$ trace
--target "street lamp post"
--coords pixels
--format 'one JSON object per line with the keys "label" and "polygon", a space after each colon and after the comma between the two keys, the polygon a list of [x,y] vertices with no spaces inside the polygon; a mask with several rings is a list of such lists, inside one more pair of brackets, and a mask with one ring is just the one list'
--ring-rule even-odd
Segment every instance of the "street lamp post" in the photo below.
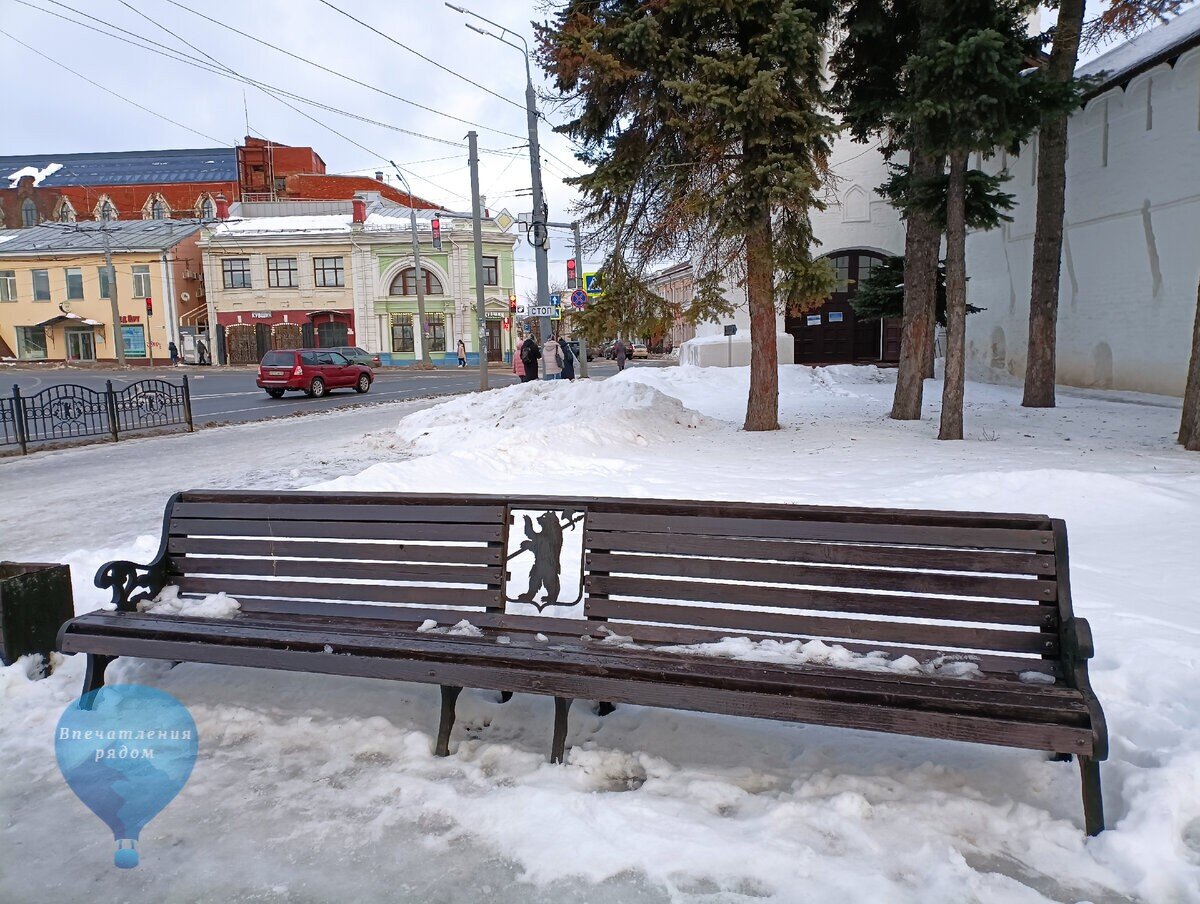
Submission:
{"label": "street lamp post", "polygon": [[389,160],[409,196],[410,228],[415,270],[415,281],[419,324],[418,329],[421,340],[421,368],[434,369],[429,353],[429,343],[426,334],[426,316],[424,300],[425,273],[422,268],[413,193],[407,180],[400,169],[394,162]]}
{"label": "street lamp post", "polygon": [[[527,80],[526,95],[526,105],[532,185],[532,201],[533,209],[530,229],[532,236],[531,243],[534,247],[537,288],[537,304],[544,310],[549,309],[548,234],[547,226],[548,210],[544,201],[537,122],[536,96],[532,81],[528,44],[522,36],[477,13],[447,2],[446,6],[455,11],[479,20],[499,29],[499,34],[475,26],[467,22],[468,29],[495,39],[521,52],[524,56]],[[552,331],[551,319],[547,316],[540,318],[541,340],[547,341]],[[505,36],[520,40],[520,46]]]}

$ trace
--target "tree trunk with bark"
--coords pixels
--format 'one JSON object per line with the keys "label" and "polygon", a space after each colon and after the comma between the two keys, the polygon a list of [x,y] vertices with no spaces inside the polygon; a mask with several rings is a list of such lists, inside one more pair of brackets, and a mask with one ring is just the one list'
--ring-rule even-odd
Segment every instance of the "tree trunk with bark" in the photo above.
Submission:
{"label": "tree trunk with bark", "polygon": [[955,152],[950,158],[946,213],[947,232],[946,273],[946,292],[947,350],[939,438],[943,440],[961,440],[963,436],[963,413],[965,370],[966,278],[965,257],[966,226],[965,217],[965,188],[966,154]]}
{"label": "tree trunk with bark", "polygon": [[[1043,122],[1038,138],[1037,191],[1027,359],[1022,406],[1034,408],[1055,407],[1056,336],[1065,205],[1068,115],[1064,113]],[[1051,80],[1064,84],[1072,78],[1076,63],[1084,15],[1085,0],[1061,0],[1047,72]]]}
{"label": "tree trunk with bark", "polygon": [[[899,420],[919,420],[921,416],[923,385],[931,359],[932,331],[935,321],[938,258],[941,235],[933,217],[923,212],[914,210],[908,213],[906,222],[904,282],[904,307],[900,359],[891,418]],[[914,182],[937,176],[942,163],[940,157],[913,150],[910,154],[911,176]]]}
{"label": "tree trunk with bark", "polygon": [[1200,283],[1197,287],[1197,304],[1189,369],[1186,384],[1180,430],[1178,440],[1187,450],[1200,452]]}
{"label": "tree trunk with bark", "polygon": [[750,385],[744,429],[748,431],[765,431],[778,429],[778,356],[776,334],[776,310],[773,284],[774,262],[772,227],[769,207],[763,206],[747,234],[747,258],[746,291],[750,316],[751,342]]}

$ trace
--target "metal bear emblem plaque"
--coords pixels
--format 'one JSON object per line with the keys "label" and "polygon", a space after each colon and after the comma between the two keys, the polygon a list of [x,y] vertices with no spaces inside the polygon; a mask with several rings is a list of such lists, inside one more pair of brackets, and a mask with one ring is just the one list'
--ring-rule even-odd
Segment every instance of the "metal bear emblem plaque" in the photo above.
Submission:
{"label": "metal bear emblem plaque", "polygon": [[585,512],[572,510],[533,510],[511,509],[506,556],[508,574],[505,589],[506,611],[511,614],[538,614],[554,606],[553,617],[582,618],[583,576],[582,558]]}

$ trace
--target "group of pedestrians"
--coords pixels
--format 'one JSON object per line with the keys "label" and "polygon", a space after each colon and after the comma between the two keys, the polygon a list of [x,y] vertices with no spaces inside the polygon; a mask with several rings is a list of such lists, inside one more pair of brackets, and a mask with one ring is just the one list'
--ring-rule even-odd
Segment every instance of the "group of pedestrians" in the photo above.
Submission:
{"label": "group of pedestrians", "polygon": [[513,361],[513,370],[520,378],[521,382],[530,382],[538,379],[540,366],[542,380],[575,379],[575,365],[578,360],[566,339],[553,336],[540,348],[532,336],[528,336],[521,345]]}

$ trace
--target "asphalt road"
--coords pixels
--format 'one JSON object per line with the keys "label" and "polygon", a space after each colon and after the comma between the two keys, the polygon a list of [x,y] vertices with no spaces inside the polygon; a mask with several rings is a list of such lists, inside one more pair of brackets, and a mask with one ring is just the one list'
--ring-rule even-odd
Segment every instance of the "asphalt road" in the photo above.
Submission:
{"label": "asphalt road", "polygon": [[[8,395],[13,384],[19,385],[22,395],[27,397],[56,384],[73,383],[101,390],[110,379],[118,390],[138,380],[161,378],[176,382],[186,373],[189,379],[195,424],[247,422],[359,405],[414,399],[436,395],[455,394],[477,390],[480,385],[479,369],[420,371],[404,368],[381,368],[369,393],[362,395],[351,389],[335,390],[322,399],[312,399],[301,393],[289,393],[281,400],[272,399],[255,385],[256,369],[183,366],[118,371],[77,368],[12,368],[0,370],[0,393]],[[615,364],[597,359],[589,364],[589,377],[602,379],[616,372]],[[518,382],[517,378],[505,370],[492,369],[488,376],[490,389]],[[671,362],[654,360],[640,360],[628,367],[661,366]]]}

